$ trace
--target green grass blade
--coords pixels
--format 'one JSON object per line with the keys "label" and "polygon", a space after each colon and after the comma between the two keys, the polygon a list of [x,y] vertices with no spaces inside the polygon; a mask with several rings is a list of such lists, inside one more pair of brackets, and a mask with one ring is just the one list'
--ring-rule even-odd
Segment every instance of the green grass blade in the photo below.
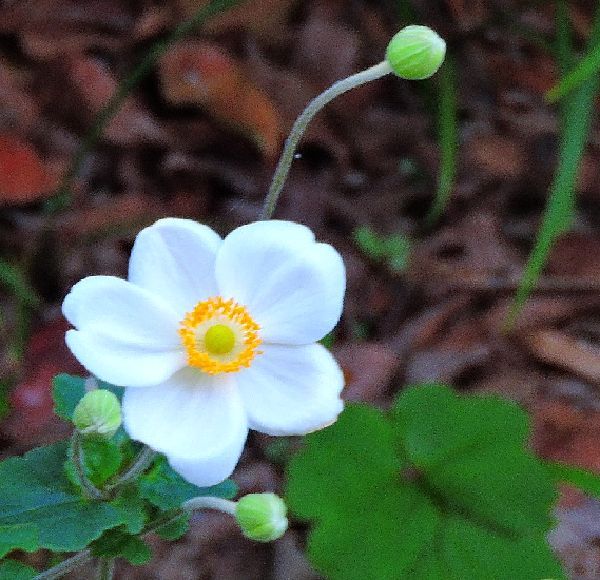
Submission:
{"label": "green grass blade", "polygon": [[[596,75],[587,79],[570,95],[561,112],[563,132],[560,145],[558,165],[550,190],[549,197],[535,244],[529,257],[507,320],[507,328],[511,328],[530,294],[533,290],[546,263],[552,248],[558,237],[569,228],[575,205],[575,189],[579,168],[590,129],[594,108],[594,101],[599,89],[600,75]],[[600,7],[597,12],[591,36],[588,45],[593,46],[600,45]]]}
{"label": "green grass blade", "polygon": [[20,302],[26,305],[35,307],[40,304],[40,299],[37,293],[31,286],[24,275],[21,269],[11,264],[0,258],[0,285],[4,286],[12,294],[17,297]]}
{"label": "green grass blade", "polygon": [[588,52],[571,70],[571,60],[568,56],[569,52],[568,46],[570,43],[568,29],[568,15],[566,5],[564,1],[559,1],[557,5],[557,55],[562,77],[560,81],[546,93],[545,97],[547,101],[552,103],[561,100],[567,95],[571,93],[584,82],[594,76],[598,75],[600,70],[600,44],[596,43],[592,44]]}
{"label": "green grass blade", "polygon": [[198,10],[191,19],[181,24],[164,40],[155,44],[136,68],[119,85],[115,93],[96,118],[93,126],[84,139],[61,183],[56,194],[46,202],[45,211],[50,214],[58,212],[70,205],[72,196],[72,183],[78,174],[87,155],[97,142],[108,124],[121,107],[124,101],[137,86],[152,70],[157,61],[166,53],[170,46],[192,33],[212,17],[243,2],[243,0],[214,0],[207,5]]}
{"label": "green grass blade", "polygon": [[458,146],[457,90],[456,83],[456,71],[453,59],[448,55],[440,73],[440,79],[438,93],[438,139],[440,151],[440,168],[435,199],[427,217],[427,221],[430,226],[437,221],[446,207],[453,187],[454,187],[457,170]]}
{"label": "green grass blade", "polygon": [[600,498],[600,475],[595,474],[585,469],[571,466],[558,462],[549,461],[545,463],[546,467],[554,479],[559,483],[564,483],[572,485],[580,489],[592,497]]}

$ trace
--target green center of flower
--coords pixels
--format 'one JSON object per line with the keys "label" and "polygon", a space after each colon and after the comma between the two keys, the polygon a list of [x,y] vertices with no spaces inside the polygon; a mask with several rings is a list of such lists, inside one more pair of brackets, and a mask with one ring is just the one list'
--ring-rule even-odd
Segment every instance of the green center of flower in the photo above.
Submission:
{"label": "green center of flower", "polygon": [[210,327],[205,334],[204,341],[206,349],[210,354],[226,354],[231,352],[235,345],[235,335],[233,330],[228,326],[224,324],[217,324]]}

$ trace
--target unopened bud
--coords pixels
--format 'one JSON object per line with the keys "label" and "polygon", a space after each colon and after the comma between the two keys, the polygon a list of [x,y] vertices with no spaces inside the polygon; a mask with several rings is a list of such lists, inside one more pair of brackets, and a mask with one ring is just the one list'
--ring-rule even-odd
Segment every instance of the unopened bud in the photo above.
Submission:
{"label": "unopened bud", "polygon": [[395,74],[405,79],[412,80],[419,80],[428,78],[436,72],[444,61],[446,49],[446,43],[438,34],[426,26],[410,25],[404,28],[393,37],[388,45],[386,52],[386,59]]}
{"label": "unopened bud", "polygon": [[90,435],[94,434],[108,439],[112,437],[121,425],[121,410],[119,401],[115,394],[110,391],[103,389],[96,389],[86,393],[76,406],[73,415],[73,422],[78,431],[84,435]]}
{"label": "unopened bud", "polygon": [[271,493],[246,495],[237,502],[235,514],[236,519],[243,533],[248,538],[260,542],[268,542],[273,541],[283,536],[288,526],[286,515],[287,508],[284,501],[276,495]]}

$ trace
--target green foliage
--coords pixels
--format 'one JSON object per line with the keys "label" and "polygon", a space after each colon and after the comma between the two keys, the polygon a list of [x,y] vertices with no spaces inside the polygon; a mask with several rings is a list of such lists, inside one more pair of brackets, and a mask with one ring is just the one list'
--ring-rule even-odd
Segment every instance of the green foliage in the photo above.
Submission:
{"label": "green foliage", "polygon": [[[512,326],[527,299],[534,288],[545,265],[556,240],[569,228],[575,205],[575,190],[578,172],[591,125],[595,101],[600,81],[600,75],[592,75],[580,84],[564,101],[562,111],[562,129],[558,165],[550,190],[549,198],[535,245],[529,257],[517,291],[508,321],[508,326]],[[598,8],[588,44],[589,48],[600,46],[600,8]],[[565,23],[559,22],[559,49],[559,55],[563,64],[567,61]],[[559,10],[556,14],[560,15],[564,13]]]}
{"label": "green foliage", "polygon": [[[100,487],[119,472],[123,459],[123,455],[119,446],[115,442],[105,440],[98,438],[87,438],[81,440],[81,445],[85,469],[85,473],[88,478],[95,486]],[[73,458],[70,457],[65,465],[68,477],[75,485],[79,485],[79,481],[75,469]]]}
{"label": "green foliage", "polygon": [[91,546],[92,552],[96,557],[113,558],[121,557],[136,565],[141,565],[147,563],[152,557],[152,553],[150,547],[136,535],[129,534],[120,529],[114,529],[106,532],[97,540]]}
{"label": "green foliage", "polygon": [[0,525],[3,531],[2,537],[4,550],[19,548],[31,551],[42,548],[63,552],[79,550],[101,535],[104,530],[121,525],[126,519],[122,511],[109,504],[86,501],[66,477],[63,467],[67,451],[67,444],[63,442],[31,451],[21,458],[12,458],[0,463]]}
{"label": "green foliage", "polygon": [[405,389],[389,414],[361,405],[349,406],[333,427],[307,436],[305,448],[290,461],[287,499],[291,510],[301,518],[315,522],[307,547],[314,564],[333,580],[373,579],[456,580],[479,578],[503,580],[564,577],[544,538],[552,523],[548,513],[556,497],[553,481],[544,466],[525,447],[528,431],[528,418],[518,406],[494,397],[460,397],[443,385],[424,385]]}
{"label": "green foliage", "polygon": [[173,541],[179,539],[188,531],[189,527],[190,513],[184,513],[179,517],[160,527],[155,530],[156,534],[163,539]]}
{"label": "green foliage", "polygon": [[411,249],[411,244],[408,238],[400,233],[384,236],[377,233],[368,225],[364,225],[355,229],[354,234],[354,240],[360,250],[373,260],[383,262],[392,272],[396,273],[403,272],[407,267]]}
{"label": "green foliage", "polygon": [[238,488],[232,480],[227,480],[215,486],[204,488],[199,488],[184,480],[169,466],[168,462],[164,457],[160,457],[149,472],[140,478],[139,482],[140,496],[162,510],[168,510],[178,508],[186,501],[195,497],[210,496],[229,499],[235,496]]}
{"label": "green foliage", "polygon": [[0,562],[0,580],[31,580],[37,576],[37,571],[31,567],[14,560],[4,560]]}
{"label": "green foliage", "polygon": [[[54,405],[54,410],[57,415],[64,420],[71,422],[73,418],[73,414],[77,405],[86,393],[86,379],[78,376],[63,373],[55,376],[52,381],[52,390]],[[96,380],[98,388],[109,390],[117,396],[120,400],[123,392],[122,388],[117,387],[96,379],[92,380]]]}
{"label": "green foliage", "polygon": [[552,477],[559,483],[569,484],[580,489],[591,496],[600,499],[600,475],[591,472],[582,468],[574,467],[557,462],[546,462],[546,467]]}

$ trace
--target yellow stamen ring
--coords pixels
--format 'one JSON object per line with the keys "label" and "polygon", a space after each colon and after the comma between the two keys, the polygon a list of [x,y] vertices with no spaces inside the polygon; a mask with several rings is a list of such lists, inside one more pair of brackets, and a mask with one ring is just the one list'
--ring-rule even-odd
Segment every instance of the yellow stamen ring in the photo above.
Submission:
{"label": "yellow stamen ring", "polygon": [[233,372],[249,366],[256,355],[262,353],[256,349],[262,342],[258,334],[259,327],[250,316],[246,308],[238,304],[232,299],[226,300],[218,296],[197,303],[193,310],[187,313],[180,324],[179,333],[188,356],[188,364],[210,374]]}

